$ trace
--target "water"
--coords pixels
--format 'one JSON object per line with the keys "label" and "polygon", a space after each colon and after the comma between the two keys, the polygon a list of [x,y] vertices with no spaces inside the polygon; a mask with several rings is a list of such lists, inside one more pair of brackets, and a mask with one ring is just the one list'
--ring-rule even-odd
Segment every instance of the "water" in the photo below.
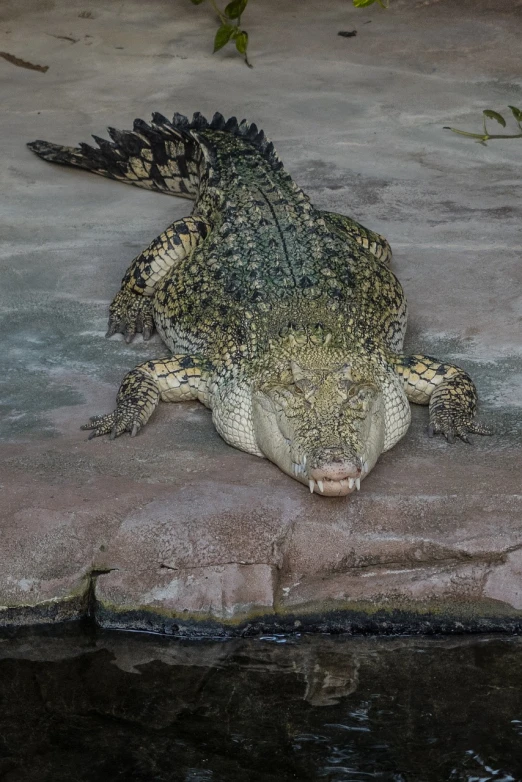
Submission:
{"label": "water", "polygon": [[52,632],[26,631],[0,637],[0,779],[5,782],[110,782],[285,782],[289,780],[315,780],[329,782],[441,782],[522,782],[522,639],[514,637],[471,637],[436,639],[312,637],[193,642],[136,634],[84,631],[71,625]]}

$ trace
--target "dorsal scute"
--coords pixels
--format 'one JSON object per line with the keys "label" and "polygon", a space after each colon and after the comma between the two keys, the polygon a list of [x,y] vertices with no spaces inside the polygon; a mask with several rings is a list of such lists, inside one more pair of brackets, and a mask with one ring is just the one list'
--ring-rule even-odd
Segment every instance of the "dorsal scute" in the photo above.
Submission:
{"label": "dorsal scute", "polygon": [[[201,186],[219,188],[221,175],[220,150],[231,157],[246,158],[242,153],[255,151],[277,175],[277,184],[291,191],[295,200],[306,206],[311,200],[294,182],[277,155],[273,145],[256,125],[245,120],[238,122],[234,116],[228,119],[217,112],[210,121],[197,111],[191,120],[176,112],[171,121],[159,113],[153,113],[151,123],[136,118],[131,131],[108,128],[110,141],[94,135],[95,146],[84,143],[71,147],[38,140],[29,145],[34,152],[44,159],[52,162],[79,167],[101,175],[144,188],[195,200],[202,191]],[[238,139],[238,144],[225,143],[224,134]]]}
{"label": "dorsal scute", "polygon": [[[273,146],[263,131],[259,129],[255,123],[250,123],[244,119],[239,122],[236,117],[226,118],[217,111],[209,122],[200,112],[195,112],[191,121],[185,116],[175,112],[171,121],[159,113],[154,113],[152,117],[152,129],[157,128],[163,133],[170,132],[174,135],[185,135],[192,131],[197,135],[198,131],[211,130],[221,131],[242,139],[251,144],[277,169],[281,168],[282,164]],[[151,128],[141,120],[136,120],[134,130],[146,134]]]}

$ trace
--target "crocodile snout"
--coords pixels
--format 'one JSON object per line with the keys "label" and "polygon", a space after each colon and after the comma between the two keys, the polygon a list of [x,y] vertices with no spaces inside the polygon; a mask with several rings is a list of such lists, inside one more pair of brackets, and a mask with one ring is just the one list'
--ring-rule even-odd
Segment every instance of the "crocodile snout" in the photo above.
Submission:
{"label": "crocodile snout", "polygon": [[310,491],[319,493],[325,496],[344,496],[360,488],[361,477],[367,472],[367,468],[358,457],[347,456],[340,448],[333,447],[323,449],[319,457],[315,459],[315,464],[309,469],[309,481]]}

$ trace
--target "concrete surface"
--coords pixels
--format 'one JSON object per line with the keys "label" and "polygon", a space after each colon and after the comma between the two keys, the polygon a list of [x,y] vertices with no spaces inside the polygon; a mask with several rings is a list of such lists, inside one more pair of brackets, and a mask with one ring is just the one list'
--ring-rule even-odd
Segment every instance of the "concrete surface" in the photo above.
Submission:
{"label": "concrete surface", "polygon": [[[3,82],[1,308],[3,322],[0,583],[1,622],[8,624],[74,618],[88,611],[106,625],[179,631],[210,620],[215,628],[255,628],[269,621],[287,630],[313,615],[320,628],[361,626],[367,616],[373,629],[405,626],[427,630],[448,619],[456,628],[522,625],[521,406],[521,142],[500,140],[484,147],[442,130],[446,124],[478,131],[483,109],[522,105],[519,60],[522,2],[395,1],[387,13],[378,7],[356,10],[345,0],[282,3],[252,1],[243,21],[250,34],[252,71],[231,51],[210,54],[215,24],[210,8],[176,0],[115,3],[72,0],[7,0],[0,11],[0,50],[50,68],[43,74],[0,59]],[[268,132],[291,173],[320,206],[346,212],[387,236],[395,251],[395,270],[405,287],[411,307],[408,348],[460,362],[475,378],[482,399],[481,417],[496,427],[496,436],[453,445],[426,436],[426,409],[415,408],[410,434],[380,461],[357,496],[335,501],[311,495],[269,463],[228,448],[213,429],[209,412],[197,404],[163,405],[139,437],[87,442],[79,427],[90,415],[111,410],[121,376],[138,362],[164,354],[157,337],[148,345],[104,339],[108,304],[130,259],[173,220],[188,213],[191,204],[41,162],[23,146],[37,137],[70,144],[103,133],[105,125],[128,128],[137,115],[147,119],[153,111],[247,116]],[[336,32],[355,28],[359,35],[345,39]]]}

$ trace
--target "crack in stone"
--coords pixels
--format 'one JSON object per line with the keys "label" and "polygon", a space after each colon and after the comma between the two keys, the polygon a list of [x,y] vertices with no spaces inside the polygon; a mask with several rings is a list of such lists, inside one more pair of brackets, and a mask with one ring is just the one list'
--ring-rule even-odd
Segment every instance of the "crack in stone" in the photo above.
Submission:
{"label": "crack in stone", "polygon": [[166,569],[177,572],[196,570],[203,570],[216,567],[224,567],[230,565],[248,566],[263,565],[270,567],[276,567],[278,566],[265,562],[261,562],[242,560],[233,560],[235,561],[219,562],[203,565],[181,566],[179,567],[168,565],[164,563],[159,564],[160,569]]}
{"label": "crack in stone", "polygon": [[517,551],[522,549],[522,544],[516,544],[506,549],[504,553],[506,555]]}
{"label": "crack in stone", "polygon": [[389,568],[407,568],[413,570],[435,567],[442,565],[451,565],[470,564],[474,563],[483,564],[505,563],[507,555],[518,548],[522,548],[522,544],[507,549],[501,552],[496,552],[477,554],[469,554],[465,552],[457,553],[452,557],[433,558],[422,560],[410,560],[406,559],[398,561],[391,561],[355,564],[344,568],[332,569],[330,575],[335,576],[345,574],[358,570],[369,570],[374,569],[377,571]]}
{"label": "crack in stone", "polygon": [[[489,568],[506,563],[509,552],[522,548],[521,544],[501,552],[488,554],[474,555],[465,554],[461,557],[457,557],[410,562],[406,560],[371,564],[361,564],[338,570],[333,570],[326,574],[318,573],[306,579],[306,576],[294,574],[300,584],[312,584],[318,581],[326,581],[345,575],[354,575],[358,572],[366,572],[370,575],[380,576],[409,571],[431,570],[440,566],[445,567],[452,566],[457,567],[461,565],[482,565]],[[274,606],[280,606],[285,597],[288,597],[287,586],[280,589],[278,583],[274,596]],[[292,576],[291,572],[285,575]]]}
{"label": "crack in stone", "polygon": [[85,608],[83,614],[85,618],[95,621],[96,619],[96,586],[97,580],[100,575],[104,575],[119,569],[120,568],[109,568],[103,569],[94,569],[87,574],[88,582],[87,588],[85,594]]}

